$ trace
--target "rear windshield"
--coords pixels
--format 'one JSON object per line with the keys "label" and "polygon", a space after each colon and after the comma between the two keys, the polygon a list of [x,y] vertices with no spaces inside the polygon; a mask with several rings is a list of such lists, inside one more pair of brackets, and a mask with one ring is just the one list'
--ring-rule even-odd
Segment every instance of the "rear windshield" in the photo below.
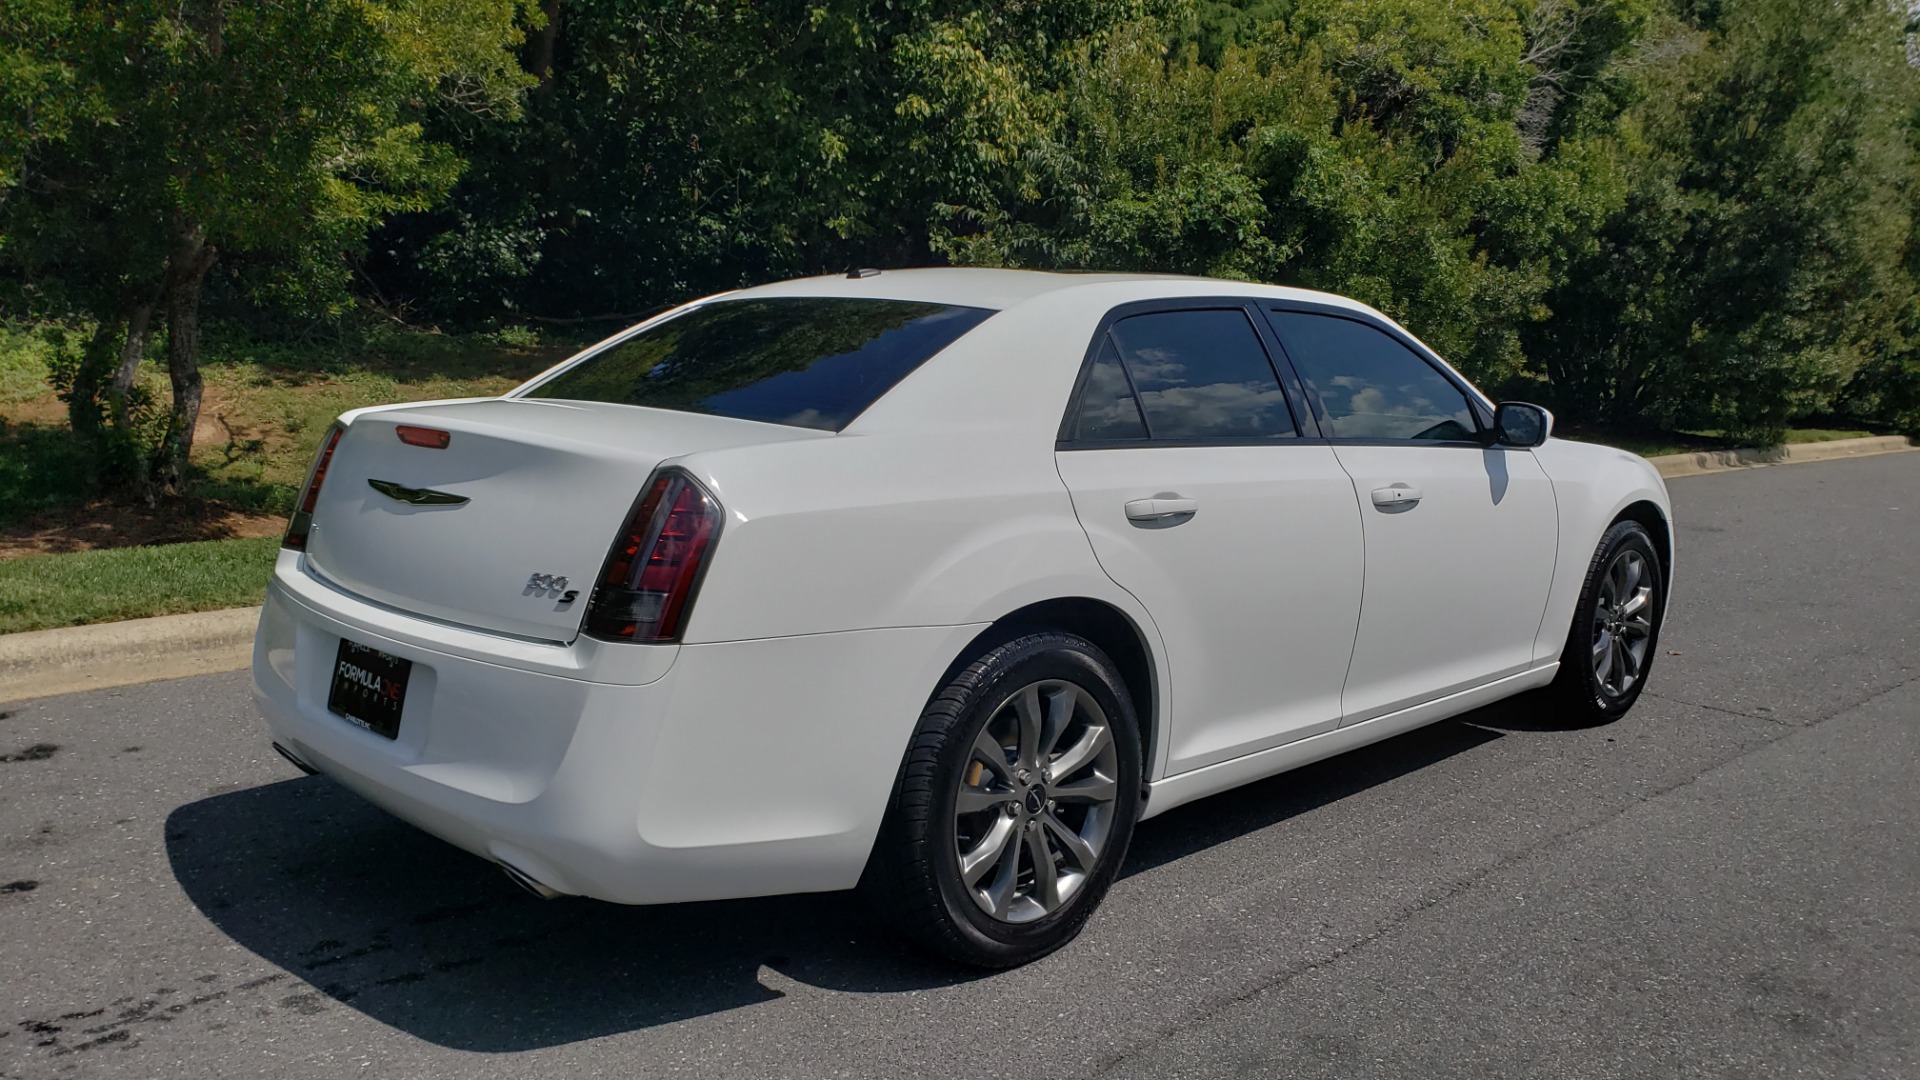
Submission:
{"label": "rear windshield", "polygon": [[994,313],[988,309],[880,299],[788,297],[721,301],[701,306],[610,346],[527,392],[529,397],[628,404],[837,431],[925,361]]}

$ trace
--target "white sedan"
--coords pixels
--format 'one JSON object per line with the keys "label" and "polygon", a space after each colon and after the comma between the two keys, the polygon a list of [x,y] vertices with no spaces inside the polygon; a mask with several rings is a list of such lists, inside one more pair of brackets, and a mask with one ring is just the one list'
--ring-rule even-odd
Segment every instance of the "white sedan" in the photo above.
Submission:
{"label": "white sedan", "polygon": [[1550,438],[1551,416],[1532,404],[1493,404],[1400,326],[1366,306],[1325,293],[1206,279],[948,269],[852,273],[743,290],[684,305],[593,347],[502,397],[374,408],[345,413],[325,439],[269,586],[254,655],[255,692],[277,750],[430,832],[489,860],[533,892],[645,904],[861,887],[908,936],[961,962],[1005,967],[1048,953],[1076,935],[1120,869],[1135,822],[1196,799],[1538,687],[1566,723],[1601,722],[1633,704],[1653,662],[1673,562],[1670,502],[1655,469],[1630,453]]}

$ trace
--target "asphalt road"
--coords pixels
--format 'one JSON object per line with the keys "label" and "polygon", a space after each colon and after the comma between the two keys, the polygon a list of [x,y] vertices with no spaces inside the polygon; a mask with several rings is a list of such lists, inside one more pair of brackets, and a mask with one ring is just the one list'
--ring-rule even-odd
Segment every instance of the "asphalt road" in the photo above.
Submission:
{"label": "asphalt road", "polygon": [[268,750],[238,673],[14,705],[0,729],[0,1076],[189,1077],[498,1076],[965,1077],[1920,1077],[1920,453],[1675,480],[1682,577],[1651,691],[1628,718],[1606,727],[1561,731],[1533,700],[1492,708],[1166,815],[1143,826],[1125,876],[1079,942],[1028,969],[986,976],[957,973],[904,954],[843,894],[640,910],[524,896],[492,868],[391,820],[324,780],[298,777]]}

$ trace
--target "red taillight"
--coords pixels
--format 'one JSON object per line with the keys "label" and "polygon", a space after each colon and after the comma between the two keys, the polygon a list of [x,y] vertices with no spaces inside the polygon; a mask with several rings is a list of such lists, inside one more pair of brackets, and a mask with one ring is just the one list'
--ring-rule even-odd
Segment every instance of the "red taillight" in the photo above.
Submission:
{"label": "red taillight", "polygon": [[301,498],[283,539],[283,548],[295,550],[305,550],[312,523],[312,515],[333,454],[344,429],[336,424],[331,429],[317,456]]}
{"label": "red taillight", "polygon": [[628,641],[664,642],[678,639],[721,522],[721,509],[716,500],[688,475],[675,469],[658,472],[635,507],[610,553],[589,604],[584,631],[595,636]]}
{"label": "red taillight", "polygon": [[450,433],[444,430],[408,425],[397,425],[395,430],[400,441],[409,445],[437,449],[447,448],[450,443]]}

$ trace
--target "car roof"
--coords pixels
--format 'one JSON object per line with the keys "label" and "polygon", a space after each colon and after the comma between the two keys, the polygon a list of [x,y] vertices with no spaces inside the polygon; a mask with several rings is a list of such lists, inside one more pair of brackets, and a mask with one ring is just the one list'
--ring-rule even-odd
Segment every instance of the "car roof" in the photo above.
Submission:
{"label": "car roof", "polygon": [[1307,301],[1375,313],[1371,308],[1335,294],[1252,282],[1167,274],[1084,272],[1049,272],[1025,270],[956,267],[884,270],[865,277],[837,274],[772,283],[725,294],[726,299],[802,296],[878,298],[939,303],[1004,310],[1053,292],[1071,289],[1101,289],[1138,295],[1141,286],[1153,282],[1167,286],[1168,296],[1190,296],[1211,293],[1241,294]]}

